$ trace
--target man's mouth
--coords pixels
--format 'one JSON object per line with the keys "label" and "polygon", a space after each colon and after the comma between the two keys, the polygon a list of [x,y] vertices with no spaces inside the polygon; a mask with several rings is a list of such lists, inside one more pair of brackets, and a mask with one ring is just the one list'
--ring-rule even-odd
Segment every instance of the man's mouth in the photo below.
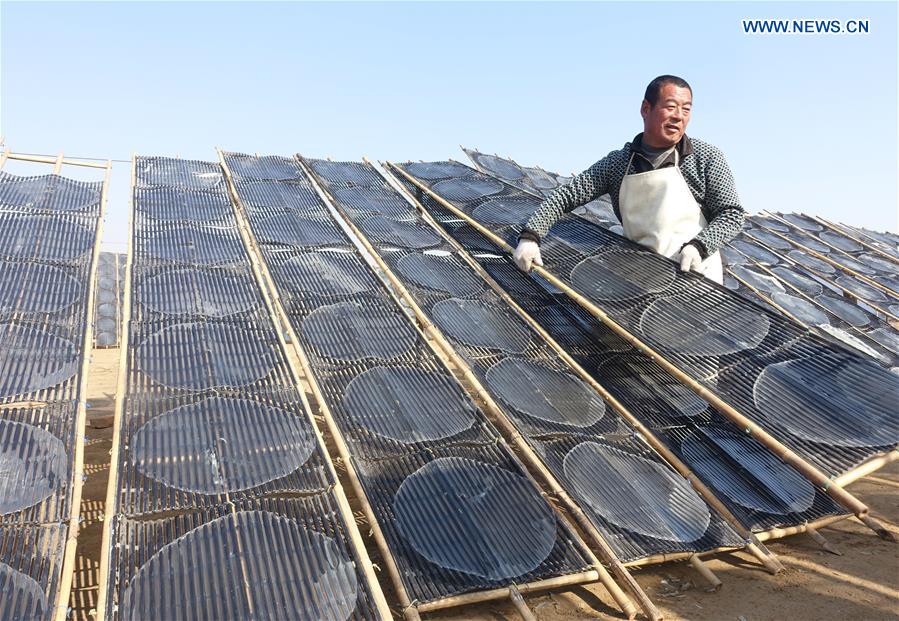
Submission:
{"label": "man's mouth", "polygon": [[679,126],[675,125],[665,125],[665,129],[669,131],[673,131],[676,132],[680,130]]}

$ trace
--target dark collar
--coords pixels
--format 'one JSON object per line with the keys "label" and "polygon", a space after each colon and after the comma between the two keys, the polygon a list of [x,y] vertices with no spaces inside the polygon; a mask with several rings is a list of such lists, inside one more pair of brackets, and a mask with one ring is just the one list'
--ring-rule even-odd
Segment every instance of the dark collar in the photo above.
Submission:
{"label": "dark collar", "polygon": [[[688,136],[685,134],[676,146],[678,153],[679,159],[683,160],[687,156],[693,153],[693,149],[692,144]],[[634,151],[642,153],[642,143],[643,131],[635,136],[631,144],[632,151]]]}

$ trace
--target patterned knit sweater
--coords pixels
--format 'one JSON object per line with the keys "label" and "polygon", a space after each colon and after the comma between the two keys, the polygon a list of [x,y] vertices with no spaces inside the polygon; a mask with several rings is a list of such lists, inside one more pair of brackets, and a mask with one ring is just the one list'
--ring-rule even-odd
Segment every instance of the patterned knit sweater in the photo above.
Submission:
{"label": "patterned knit sweater", "polygon": [[[692,242],[704,259],[734,238],[741,231],[746,215],[740,203],[733,177],[723,154],[717,147],[697,139],[690,139],[685,135],[677,146],[680,157],[680,169],[695,200],[700,206],[708,225]],[[558,188],[544,200],[525,225],[520,238],[538,241],[562,215],[609,192],[616,216],[621,219],[619,208],[619,192],[624,175],[644,172],[633,161],[628,169],[631,154],[640,150],[642,133],[618,150],[613,151],[586,170],[573,178],[569,184]],[[634,161],[641,159],[635,155]]]}

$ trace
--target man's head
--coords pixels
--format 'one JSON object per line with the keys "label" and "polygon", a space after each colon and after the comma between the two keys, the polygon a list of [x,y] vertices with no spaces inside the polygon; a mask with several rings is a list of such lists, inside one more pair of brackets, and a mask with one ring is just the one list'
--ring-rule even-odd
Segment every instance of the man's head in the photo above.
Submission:
{"label": "man's head", "polygon": [[664,75],[656,78],[648,85],[641,107],[641,115],[644,121],[644,131],[643,140],[647,145],[657,148],[669,147],[678,143],[683,136],[689,121],[692,104],[692,90],[686,81],[676,76]]}

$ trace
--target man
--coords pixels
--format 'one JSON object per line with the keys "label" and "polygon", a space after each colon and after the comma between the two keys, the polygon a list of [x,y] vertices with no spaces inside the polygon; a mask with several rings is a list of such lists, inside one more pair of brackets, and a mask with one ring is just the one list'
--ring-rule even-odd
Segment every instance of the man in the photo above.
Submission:
{"label": "man", "polygon": [[745,218],[730,170],[721,151],[713,145],[685,136],[692,109],[692,89],[684,79],[668,74],[654,79],[647,87],[641,107],[645,130],[621,149],[610,153],[544,200],[522,230],[514,256],[517,266],[528,272],[533,265],[543,265],[539,247],[540,239],[562,215],[607,193],[611,195],[612,205],[623,226],[625,236],[663,255],[679,262],[681,270],[694,270],[719,283],[723,281],[723,270],[718,250],[740,232]]}

